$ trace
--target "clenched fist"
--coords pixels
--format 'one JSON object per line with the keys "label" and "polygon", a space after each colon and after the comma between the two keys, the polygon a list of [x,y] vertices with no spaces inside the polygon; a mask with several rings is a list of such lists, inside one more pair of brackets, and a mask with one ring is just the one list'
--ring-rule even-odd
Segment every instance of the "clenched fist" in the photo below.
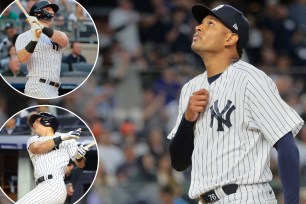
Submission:
{"label": "clenched fist", "polygon": [[85,156],[87,152],[88,151],[90,150],[82,145],[81,144],[78,148],[77,155],[76,153],[76,158],[79,159]]}
{"label": "clenched fist", "polygon": [[31,26],[36,25],[40,26],[42,28],[38,20],[35,16],[29,16],[26,20]]}
{"label": "clenched fist", "polygon": [[31,25],[31,30],[33,35],[32,40],[32,41],[36,41],[36,43],[39,39],[41,35],[42,31],[42,30],[39,25],[35,24]]}
{"label": "clenched fist", "polygon": [[190,96],[186,111],[185,112],[185,116],[186,120],[192,122],[196,121],[200,113],[205,111],[206,108],[209,101],[209,92],[205,89],[201,89],[195,92]]}

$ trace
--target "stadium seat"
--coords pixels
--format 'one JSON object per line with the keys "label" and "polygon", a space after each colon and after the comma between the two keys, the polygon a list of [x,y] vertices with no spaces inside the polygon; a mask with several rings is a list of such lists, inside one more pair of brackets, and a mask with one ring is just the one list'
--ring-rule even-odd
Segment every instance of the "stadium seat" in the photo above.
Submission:
{"label": "stadium seat", "polygon": [[62,63],[61,66],[61,74],[65,72],[69,72],[69,65],[66,63]]}
{"label": "stadium seat", "polygon": [[74,63],[73,62],[72,67],[74,71],[78,71],[90,73],[93,68],[94,65],[93,64],[85,63]]}
{"label": "stadium seat", "polygon": [[87,77],[89,73],[88,72],[74,71],[69,71],[71,72],[66,72],[62,73],[61,77],[62,76],[63,77]]}
{"label": "stadium seat", "polygon": [[25,64],[19,64],[21,65],[20,69],[26,76],[28,74],[27,65]]}

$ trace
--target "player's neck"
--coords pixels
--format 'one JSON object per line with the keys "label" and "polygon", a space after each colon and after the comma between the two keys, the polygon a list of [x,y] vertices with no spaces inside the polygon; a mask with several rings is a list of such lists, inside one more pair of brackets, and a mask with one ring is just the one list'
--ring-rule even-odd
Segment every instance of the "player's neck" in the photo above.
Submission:
{"label": "player's neck", "polygon": [[43,26],[47,27],[51,27],[51,25],[52,23],[44,21],[45,20],[40,20],[40,22]]}
{"label": "player's neck", "polygon": [[39,135],[42,136],[53,136],[54,134],[53,129],[46,128],[44,131],[41,131],[43,132]]}
{"label": "player's neck", "polygon": [[237,58],[233,57],[226,57],[221,55],[217,56],[216,55],[212,56],[206,56],[202,57],[204,63],[206,68],[208,77],[211,77],[221,73],[225,71],[233,62],[238,60]]}

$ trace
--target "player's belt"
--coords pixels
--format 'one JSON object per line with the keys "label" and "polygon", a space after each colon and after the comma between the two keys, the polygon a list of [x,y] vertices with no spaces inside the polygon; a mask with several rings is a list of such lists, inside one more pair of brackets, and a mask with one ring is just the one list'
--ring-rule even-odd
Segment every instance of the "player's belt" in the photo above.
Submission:
{"label": "player's belt", "polygon": [[46,180],[52,179],[53,177],[52,173],[51,175],[50,173],[49,176],[48,174],[46,178],[43,176],[37,179],[36,181],[36,185],[38,185],[40,183],[45,181]]}
{"label": "player's belt", "polygon": [[46,83],[57,88],[60,86],[60,83],[55,82],[46,80],[46,79],[41,78],[40,77],[39,82],[45,83],[48,82]]}
{"label": "player's belt", "polygon": [[202,204],[209,203],[215,202],[227,196],[236,192],[238,188],[238,185],[236,184],[229,184],[222,186],[222,188],[219,188],[211,190],[207,192],[206,192],[199,197],[200,200]]}

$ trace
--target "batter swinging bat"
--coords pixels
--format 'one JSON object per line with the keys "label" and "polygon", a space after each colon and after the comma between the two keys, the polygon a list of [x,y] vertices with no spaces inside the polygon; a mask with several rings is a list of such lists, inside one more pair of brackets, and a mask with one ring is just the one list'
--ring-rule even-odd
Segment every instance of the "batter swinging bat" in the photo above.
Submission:
{"label": "batter swinging bat", "polygon": [[16,4],[20,9],[26,17],[27,19],[29,16],[29,15],[22,5],[19,0],[16,0],[15,2]]}

